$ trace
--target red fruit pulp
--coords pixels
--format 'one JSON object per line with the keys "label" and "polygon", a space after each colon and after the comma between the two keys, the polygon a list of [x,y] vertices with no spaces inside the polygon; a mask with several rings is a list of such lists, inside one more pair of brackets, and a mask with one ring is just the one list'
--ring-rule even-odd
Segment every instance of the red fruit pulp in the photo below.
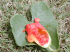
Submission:
{"label": "red fruit pulp", "polygon": [[[25,30],[27,32],[27,36],[26,37],[29,42],[35,42],[40,45],[42,46],[48,43],[49,41],[49,35],[46,29],[39,23],[40,19],[36,18],[35,21],[35,23],[27,24]],[[36,20],[37,20],[37,21],[36,22]]]}

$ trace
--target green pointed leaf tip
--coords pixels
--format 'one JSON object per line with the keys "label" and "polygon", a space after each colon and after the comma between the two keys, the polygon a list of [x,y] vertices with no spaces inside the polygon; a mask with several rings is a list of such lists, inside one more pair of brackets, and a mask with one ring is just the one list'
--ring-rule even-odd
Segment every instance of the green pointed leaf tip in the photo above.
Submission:
{"label": "green pointed leaf tip", "polygon": [[51,37],[51,44],[50,49],[53,50],[58,50],[59,46],[59,43],[57,31],[57,26],[58,24],[53,15],[51,11],[47,5],[43,2],[41,1],[42,2],[34,3],[31,7],[31,12],[32,16],[32,20],[33,22],[35,18],[40,18],[40,23],[46,28],[49,33]]}
{"label": "green pointed leaf tip", "polygon": [[35,44],[31,43],[32,44],[28,43],[28,41],[27,41],[25,32],[22,31],[25,29],[25,25],[29,23],[26,18],[22,15],[21,14],[17,14],[11,18],[10,22],[12,29],[13,34],[17,45],[20,46],[30,45],[34,45]]}

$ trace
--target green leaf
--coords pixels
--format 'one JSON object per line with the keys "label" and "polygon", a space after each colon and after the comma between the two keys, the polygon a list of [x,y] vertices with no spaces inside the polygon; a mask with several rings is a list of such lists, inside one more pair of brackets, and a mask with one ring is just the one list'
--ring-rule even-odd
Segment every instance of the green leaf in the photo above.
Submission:
{"label": "green leaf", "polygon": [[12,29],[13,34],[17,45],[20,46],[31,45],[35,45],[33,43],[29,43],[26,38],[26,33],[22,31],[25,30],[26,23],[27,24],[30,22],[28,21],[27,20],[24,16],[20,14],[17,14],[11,18],[10,22]]}
{"label": "green leaf", "polygon": [[47,5],[43,2],[42,1],[37,3],[36,3],[31,6],[31,12],[32,16],[32,20],[33,22],[35,18],[40,18],[40,22],[46,29],[49,33],[51,37],[51,42],[50,49],[53,50],[57,50],[59,47],[59,43],[57,29],[57,24],[58,26],[57,22],[54,17],[51,11]]}

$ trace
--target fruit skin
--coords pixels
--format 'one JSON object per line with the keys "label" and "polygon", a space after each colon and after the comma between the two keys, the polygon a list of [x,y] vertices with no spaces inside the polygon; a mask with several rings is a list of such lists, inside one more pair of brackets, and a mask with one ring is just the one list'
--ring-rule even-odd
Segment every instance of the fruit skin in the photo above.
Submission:
{"label": "fruit skin", "polygon": [[45,28],[39,23],[40,19],[38,18],[33,19],[35,20],[35,23],[27,24],[25,30],[27,32],[27,36],[26,37],[28,41],[28,42],[33,43],[31,42],[35,42],[39,45],[45,48],[49,46],[51,42],[51,39],[49,34]]}

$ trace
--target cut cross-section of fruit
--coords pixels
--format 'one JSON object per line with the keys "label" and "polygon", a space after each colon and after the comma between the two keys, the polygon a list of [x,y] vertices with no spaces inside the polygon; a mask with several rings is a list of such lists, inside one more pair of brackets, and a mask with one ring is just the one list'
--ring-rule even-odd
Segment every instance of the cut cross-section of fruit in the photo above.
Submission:
{"label": "cut cross-section of fruit", "polygon": [[30,43],[34,42],[41,46],[45,48],[49,46],[51,42],[51,39],[49,34],[45,28],[39,23],[40,19],[39,18],[35,18],[35,23],[27,24],[25,30],[27,32],[27,36],[26,37],[29,43],[30,41]]}

